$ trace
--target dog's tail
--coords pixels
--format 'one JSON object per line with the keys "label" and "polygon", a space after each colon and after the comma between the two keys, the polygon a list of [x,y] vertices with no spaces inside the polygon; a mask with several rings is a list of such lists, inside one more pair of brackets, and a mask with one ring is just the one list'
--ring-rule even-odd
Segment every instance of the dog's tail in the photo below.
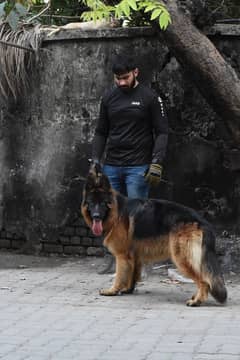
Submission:
{"label": "dog's tail", "polygon": [[203,262],[205,269],[206,274],[207,272],[207,278],[209,286],[209,290],[211,294],[218,302],[222,303],[226,302],[227,298],[227,291],[225,285],[224,279],[222,275],[220,267],[215,250],[215,235],[212,229],[206,227],[203,231]]}

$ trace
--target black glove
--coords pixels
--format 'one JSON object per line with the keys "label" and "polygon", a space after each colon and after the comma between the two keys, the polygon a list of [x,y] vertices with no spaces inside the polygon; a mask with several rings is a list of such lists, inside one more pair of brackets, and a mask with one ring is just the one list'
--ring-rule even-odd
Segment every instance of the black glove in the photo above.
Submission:
{"label": "black glove", "polygon": [[161,180],[163,167],[159,164],[151,164],[148,170],[145,175],[145,178],[148,183],[153,186],[157,186],[160,182]]}

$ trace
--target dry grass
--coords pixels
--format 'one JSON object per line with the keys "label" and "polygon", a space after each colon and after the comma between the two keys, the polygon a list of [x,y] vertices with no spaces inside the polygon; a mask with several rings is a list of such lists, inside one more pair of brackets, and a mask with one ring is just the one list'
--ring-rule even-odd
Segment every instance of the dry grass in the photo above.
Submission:
{"label": "dry grass", "polygon": [[[41,42],[41,38],[37,29],[31,28],[27,29],[23,28],[14,31],[6,24],[4,23],[0,25],[0,40],[7,44],[0,43],[0,96],[7,105],[10,99],[16,102],[26,93],[29,87],[32,72],[34,72],[34,67]],[[18,47],[10,46],[16,44]],[[29,50],[24,49],[20,47],[28,48]]]}

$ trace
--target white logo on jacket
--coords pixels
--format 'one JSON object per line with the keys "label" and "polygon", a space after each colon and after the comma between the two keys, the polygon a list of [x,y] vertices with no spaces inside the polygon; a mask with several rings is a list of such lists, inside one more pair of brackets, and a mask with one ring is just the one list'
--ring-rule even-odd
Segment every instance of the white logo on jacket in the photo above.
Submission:
{"label": "white logo on jacket", "polygon": [[132,101],[132,103],[130,104],[140,106],[141,103],[138,101]]}

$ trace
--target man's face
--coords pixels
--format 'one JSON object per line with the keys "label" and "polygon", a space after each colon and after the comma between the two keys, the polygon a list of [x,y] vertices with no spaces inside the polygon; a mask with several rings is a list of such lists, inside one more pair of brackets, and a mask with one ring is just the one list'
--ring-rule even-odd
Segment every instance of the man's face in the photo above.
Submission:
{"label": "man's face", "polygon": [[136,85],[136,79],[138,75],[138,69],[137,69],[132,70],[132,71],[118,75],[114,74],[114,80],[117,86],[123,90],[128,90],[132,88]]}

